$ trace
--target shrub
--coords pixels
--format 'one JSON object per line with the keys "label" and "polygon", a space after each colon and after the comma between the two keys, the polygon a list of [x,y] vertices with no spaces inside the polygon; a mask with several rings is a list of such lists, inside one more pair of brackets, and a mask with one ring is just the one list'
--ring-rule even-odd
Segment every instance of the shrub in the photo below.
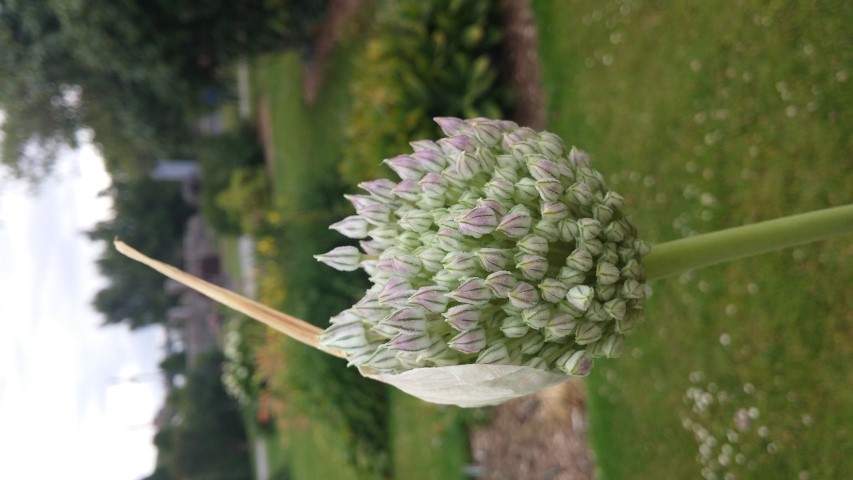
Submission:
{"label": "shrub", "polygon": [[376,31],[356,61],[361,68],[356,70],[352,88],[353,105],[346,134],[348,143],[340,169],[341,176],[351,185],[370,178],[387,177],[379,161],[403,150],[411,139],[436,137],[441,133],[430,120],[436,116],[444,116],[501,118],[510,105],[509,91],[500,84],[497,60],[502,36],[497,26],[496,2],[489,0],[460,1],[456,0],[402,0],[398,2],[388,2],[379,9]]}

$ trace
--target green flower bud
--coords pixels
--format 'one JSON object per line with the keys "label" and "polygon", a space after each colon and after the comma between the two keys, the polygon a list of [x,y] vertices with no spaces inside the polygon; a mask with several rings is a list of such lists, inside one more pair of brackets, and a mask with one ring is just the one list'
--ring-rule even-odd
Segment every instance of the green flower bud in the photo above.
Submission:
{"label": "green flower bud", "polygon": [[545,256],[548,252],[548,240],[543,236],[535,234],[528,234],[517,242],[516,247],[522,252],[533,255]]}
{"label": "green flower bud", "polygon": [[599,262],[596,269],[596,279],[599,285],[611,285],[617,282],[620,278],[620,270],[614,265],[607,262]]}
{"label": "green flower bud", "polygon": [[482,248],[476,251],[476,255],[480,262],[480,264],[485,271],[492,272],[500,271],[504,269],[512,257],[512,251],[507,249],[489,248]]}
{"label": "green flower bud", "polygon": [[449,347],[462,353],[469,354],[477,353],[486,346],[486,339],[485,330],[481,328],[477,328],[475,329],[459,333],[448,342]]}
{"label": "green flower bud", "polygon": [[529,326],[525,323],[521,317],[516,315],[511,315],[503,318],[502,323],[500,328],[504,335],[509,338],[520,338],[527,334],[529,330]]}
{"label": "green flower bud", "polygon": [[407,300],[407,304],[418,306],[432,313],[441,313],[445,311],[449,300],[448,294],[449,290],[446,288],[438,286],[424,286],[415,291]]}
{"label": "green flower bud", "polygon": [[591,371],[594,361],[592,355],[583,350],[566,352],[564,355],[557,359],[556,363],[556,367],[570,375],[577,376],[586,376]]}
{"label": "green flower bud", "polygon": [[508,297],[510,302],[514,307],[522,309],[535,306],[539,299],[535,288],[527,282],[519,282],[514,289],[509,292]]}
{"label": "green flower bud", "polygon": [[627,310],[627,306],[625,301],[618,298],[614,298],[604,303],[603,308],[610,318],[617,320],[621,319],[625,315]]}
{"label": "green flower bud", "polygon": [[551,278],[545,278],[539,283],[538,287],[540,291],[542,300],[552,303],[557,303],[564,299],[569,289],[569,286],[559,280]]}
{"label": "green flower bud", "polygon": [[535,332],[531,332],[523,337],[520,347],[521,353],[525,355],[534,355],[540,351],[544,346],[545,341],[542,335]]}
{"label": "green flower bud", "polygon": [[547,272],[548,264],[547,259],[537,255],[521,254],[517,259],[516,267],[526,279],[537,281],[542,279]]}
{"label": "green flower bud", "polygon": [[549,177],[545,177],[535,182],[535,190],[541,199],[546,202],[557,203],[564,189],[560,181],[555,178]]}
{"label": "green flower bud", "polygon": [[532,328],[538,330],[544,327],[548,322],[550,320],[551,314],[550,308],[545,304],[540,303],[530,308],[524,309],[522,313],[522,321]]}
{"label": "green flower bud", "polygon": [[403,228],[410,231],[421,233],[430,230],[433,224],[433,218],[431,214],[427,212],[419,210],[412,210],[403,215],[397,223]]}
{"label": "green flower bud", "polygon": [[505,344],[501,342],[497,342],[490,345],[481,351],[475,363],[482,364],[504,364],[509,362],[509,353]]}
{"label": "green flower bud", "polygon": [[592,254],[587,249],[579,248],[574,250],[566,260],[566,265],[576,270],[586,272],[593,268],[594,262]]}
{"label": "green flower bud", "polygon": [[592,302],[594,297],[594,292],[592,288],[586,285],[578,285],[571,288],[568,292],[566,297],[569,303],[581,311],[586,311]]}
{"label": "green flower bud", "polygon": [[544,328],[545,337],[546,341],[553,341],[574,335],[578,325],[577,319],[567,313],[561,312],[551,317]]}
{"label": "green flower bud", "polygon": [[579,345],[585,345],[593,343],[599,340],[602,335],[602,329],[597,323],[589,322],[585,322],[578,325],[575,335],[575,342]]}
{"label": "green flower bud", "polygon": [[544,237],[550,242],[556,242],[559,238],[559,230],[556,222],[548,220],[543,218],[536,223],[533,229],[535,233]]}

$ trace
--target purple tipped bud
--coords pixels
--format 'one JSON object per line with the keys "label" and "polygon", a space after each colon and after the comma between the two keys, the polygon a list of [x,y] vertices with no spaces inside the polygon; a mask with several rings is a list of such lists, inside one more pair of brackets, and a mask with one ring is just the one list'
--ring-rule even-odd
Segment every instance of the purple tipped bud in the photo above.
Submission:
{"label": "purple tipped bud", "polygon": [[577,376],[584,376],[588,375],[592,368],[594,363],[594,359],[590,353],[584,350],[577,351],[569,351],[557,359],[555,363],[558,368],[570,375]]}
{"label": "purple tipped bud", "polygon": [[527,208],[521,205],[517,205],[511,209],[509,213],[502,218],[496,229],[497,230],[512,238],[521,238],[529,232],[531,226],[532,220],[531,214]]}
{"label": "purple tipped bud", "polygon": [[501,332],[508,338],[521,338],[529,332],[530,327],[525,323],[520,315],[509,315],[503,319],[500,328]]}
{"label": "purple tipped bud", "polygon": [[445,135],[452,136],[461,131],[465,131],[468,127],[464,121],[458,118],[452,117],[435,117],[434,120],[445,134]]}
{"label": "purple tipped bud", "polygon": [[539,149],[538,145],[531,141],[520,141],[522,142],[517,142],[509,146],[509,149],[514,156],[521,159],[528,155],[532,155],[541,153]]}
{"label": "purple tipped bud", "polygon": [[421,169],[425,171],[425,172],[438,173],[447,167],[447,159],[441,154],[440,149],[438,152],[428,151],[416,152],[410,156],[419,163]]}
{"label": "purple tipped bud", "polygon": [[591,287],[584,285],[579,285],[571,288],[568,292],[566,298],[569,303],[581,311],[586,311],[589,307],[594,297],[594,292]]}
{"label": "purple tipped bud", "polygon": [[427,323],[425,314],[423,310],[419,308],[403,308],[393,313],[379,323],[385,327],[394,329],[399,333],[420,333],[425,332]]}
{"label": "purple tipped bud", "polygon": [[579,182],[575,182],[566,189],[566,194],[569,199],[573,199],[579,205],[584,206],[588,206],[592,204],[594,199],[593,193],[589,186],[584,183]]}
{"label": "purple tipped bud", "polygon": [[367,359],[364,365],[375,371],[386,373],[393,373],[400,370],[402,367],[397,357],[397,353],[386,348],[382,347],[376,350],[371,357]]}
{"label": "purple tipped bud", "polygon": [[578,248],[573,251],[566,261],[566,265],[575,269],[586,272],[593,268],[594,262],[592,255],[586,249]]}
{"label": "purple tipped bud", "polygon": [[506,213],[506,209],[503,204],[496,200],[492,199],[483,199],[481,198],[477,200],[476,205],[477,208],[487,208],[495,213],[498,217],[502,217]]}
{"label": "purple tipped bud", "polygon": [[517,308],[529,308],[537,304],[539,300],[539,297],[535,288],[527,282],[519,282],[515,288],[509,292],[508,297],[511,304]]}
{"label": "purple tipped bud", "polygon": [[[391,268],[395,274],[408,278],[415,276],[421,271],[422,267],[421,261],[413,255],[407,254],[397,254],[399,255],[394,255],[386,260],[390,260]],[[386,259],[380,259],[381,262]]]}
{"label": "purple tipped bud", "polygon": [[476,149],[477,145],[475,140],[466,135],[457,135],[455,136],[443,138],[437,141],[437,144],[441,147],[442,151],[446,156],[454,158],[463,153],[468,152],[472,152]]}
{"label": "purple tipped bud", "polygon": [[456,274],[458,278],[475,275],[478,271],[476,258],[474,254],[466,252],[452,252],[447,254],[443,259],[443,264],[445,269]]}
{"label": "purple tipped bud", "polygon": [[448,346],[453,349],[462,353],[469,354],[476,353],[486,347],[486,339],[485,330],[482,328],[478,328],[468,331],[459,333],[448,342]]}
{"label": "purple tipped bud", "polygon": [[424,139],[410,142],[410,146],[411,146],[414,152],[433,152],[440,153],[441,151],[440,147],[433,141]]}
{"label": "purple tipped bud", "polygon": [[397,223],[403,228],[410,231],[421,233],[431,229],[433,222],[433,218],[430,213],[420,210],[411,210],[403,215]]}
{"label": "purple tipped bud", "polygon": [[586,152],[578,149],[573,146],[570,151],[569,156],[569,161],[576,167],[589,167],[589,158]]}
{"label": "purple tipped bud", "polygon": [[506,345],[501,342],[496,342],[482,350],[477,358],[476,363],[481,364],[504,364],[509,363],[509,353]]}
{"label": "purple tipped bud", "polygon": [[596,268],[596,278],[599,285],[611,285],[617,282],[620,278],[620,273],[618,268],[613,264],[606,262],[599,262]]}
{"label": "purple tipped bud", "polygon": [[531,155],[527,157],[527,168],[534,179],[539,180],[547,178],[551,178],[555,179],[559,177],[560,171],[558,165],[550,161],[545,157],[541,155]]}
{"label": "purple tipped bud", "polygon": [[459,216],[457,220],[460,233],[476,238],[480,238],[481,236],[492,232],[498,224],[498,218],[494,210],[486,207],[476,207]]}
{"label": "purple tipped bud", "polygon": [[408,299],[409,304],[418,306],[432,313],[441,313],[445,311],[449,300],[448,289],[438,286],[426,286],[420,288],[411,295]]}
{"label": "purple tipped bud", "polygon": [[399,156],[384,160],[384,163],[390,167],[402,180],[419,180],[424,174],[423,168],[418,161],[407,155],[397,155]]}
{"label": "purple tipped bud", "polygon": [[555,340],[567,337],[573,335],[577,328],[577,320],[568,313],[561,312],[551,317],[545,327],[546,340]]}
{"label": "purple tipped bud", "polygon": [[551,221],[547,219],[542,219],[537,222],[533,228],[533,232],[546,238],[550,242],[554,242],[558,241],[559,237],[559,230],[557,222]]}
{"label": "purple tipped bud", "polygon": [[365,238],[368,234],[368,222],[363,218],[357,215],[353,215],[347,217],[336,223],[332,224],[329,228],[337,231],[347,237],[358,239]]}
{"label": "purple tipped bud", "polygon": [[424,196],[435,198],[443,198],[447,190],[447,185],[444,177],[437,173],[430,172],[423,177],[419,182],[419,186],[422,191]]}
{"label": "purple tipped bud", "polygon": [[458,331],[467,331],[476,327],[480,318],[482,306],[473,304],[463,304],[452,307],[441,315],[445,317],[445,321]]}
{"label": "purple tipped bud", "polygon": [[386,205],[378,203],[367,205],[360,209],[357,209],[357,213],[368,222],[374,225],[380,226],[389,222],[391,213],[390,208]]}
{"label": "purple tipped bud", "polygon": [[485,283],[487,287],[489,287],[495,296],[501,298],[508,298],[509,292],[517,286],[518,282],[515,276],[509,271],[498,271],[486,276]]}
{"label": "purple tipped bud", "polygon": [[487,248],[481,248],[476,251],[476,255],[483,269],[489,272],[499,271],[505,268],[512,255],[512,251],[507,249]]}
{"label": "purple tipped bud", "polygon": [[523,364],[523,366],[543,370],[548,370],[548,364],[543,358],[539,357],[532,357]]}
{"label": "purple tipped bud", "polygon": [[412,202],[416,202],[419,198],[420,190],[418,183],[414,180],[403,180],[397,184],[397,186],[391,191],[399,198]]}
{"label": "purple tipped bud", "polygon": [[575,334],[575,342],[579,345],[586,345],[599,340],[602,335],[602,329],[598,324],[591,322],[584,322],[578,326],[578,328]]}
{"label": "purple tipped bud", "polygon": [[481,162],[477,157],[477,156],[467,152],[464,152],[459,154],[453,166],[455,171],[461,179],[467,180],[471,179],[483,170],[483,166]]}
{"label": "purple tipped bud", "polygon": [[550,308],[545,304],[538,304],[530,308],[525,309],[522,314],[522,318],[523,322],[532,328],[537,329],[537,330],[542,328],[547,324],[550,319],[551,313]]}
{"label": "purple tipped bud", "polygon": [[542,256],[547,255],[549,247],[547,239],[540,235],[534,234],[528,234],[517,242],[517,246],[519,250],[525,253],[535,255],[540,255]]}
{"label": "purple tipped bud", "polygon": [[490,290],[485,284],[484,280],[479,278],[470,278],[465,281],[455,290],[447,294],[452,298],[461,303],[481,305],[489,302],[492,295]]}
{"label": "purple tipped bud", "polygon": [[383,287],[378,296],[378,300],[381,304],[389,306],[400,306],[404,305],[409,297],[413,293],[413,289],[410,283],[403,279],[398,277],[395,277],[388,280]]}
{"label": "purple tipped bud", "polygon": [[547,302],[552,303],[558,303],[564,299],[569,289],[569,286],[559,280],[551,278],[546,278],[539,283],[538,287],[541,293],[541,298]]}
{"label": "purple tipped bud", "polygon": [[378,179],[376,180],[368,181],[359,183],[358,187],[368,192],[372,195],[380,199],[391,202],[395,200],[392,190],[397,185],[389,179]]}
{"label": "purple tipped bud", "polygon": [[383,318],[389,314],[389,308],[386,307],[380,304],[376,295],[371,294],[366,295],[355,304],[352,309],[354,312],[364,318],[366,322],[372,323],[376,323],[379,319]]}
{"label": "purple tipped bud", "polygon": [[503,134],[503,130],[496,122],[488,121],[484,121],[482,122],[476,122],[472,124],[472,127],[475,138],[485,147],[491,147],[497,145],[500,141]]}
{"label": "purple tipped bud", "polygon": [[314,258],[319,261],[340,271],[353,271],[358,269],[361,258],[361,253],[357,248],[350,246],[338,247],[325,254],[315,255]]}
{"label": "purple tipped bud", "polygon": [[429,348],[433,342],[428,333],[424,331],[425,332],[409,333],[401,333],[395,337],[386,345],[388,349],[407,352],[420,352]]}
{"label": "purple tipped bud", "polygon": [[599,190],[605,188],[605,182],[603,178],[599,172],[588,167],[581,167],[577,169],[578,173],[578,176],[584,183],[588,184],[593,191]]}
{"label": "purple tipped bud", "polygon": [[518,261],[516,267],[526,279],[537,281],[542,279],[547,272],[548,266],[547,258],[536,255],[523,254],[517,257]]}

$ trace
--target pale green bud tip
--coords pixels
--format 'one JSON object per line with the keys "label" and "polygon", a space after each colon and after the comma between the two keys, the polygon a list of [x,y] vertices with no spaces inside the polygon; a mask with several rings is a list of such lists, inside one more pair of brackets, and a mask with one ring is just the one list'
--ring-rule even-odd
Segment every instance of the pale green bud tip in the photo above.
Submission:
{"label": "pale green bud tip", "polygon": [[337,269],[347,271],[363,268],[374,285],[356,305],[331,319],[331,325],[322,336],[323,345],[345,351],[350,364],[394,374],[410,369],[472,363],[514,364],[584,376],[597,356],[616,357],[621,353],[623,335],[639,323],[645,299],[650,295],[641,260],[649,251],[623,213],[624,198],[608,189],[604,176],[590,167],[589,155],[575,148],[567,149],[559,137],[502,121],[442,117],[435,119],[447,137],[410,143],[414,151],[389,158],[384,162],[400,179],[381,179],[358,184],[363,193],[346,196],[356,212],[329,227],[359,242],[360,247],[339,247],[315,258]]}

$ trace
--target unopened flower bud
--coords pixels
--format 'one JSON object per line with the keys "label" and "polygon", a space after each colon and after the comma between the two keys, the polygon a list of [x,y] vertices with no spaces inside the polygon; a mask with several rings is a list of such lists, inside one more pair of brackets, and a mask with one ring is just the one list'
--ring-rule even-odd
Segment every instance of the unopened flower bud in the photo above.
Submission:
{"label": "unopened flower bud", "polygon": [[392,192],[393,188],[395,188],[397,184],[386,178],[358,183],[358,187],[368,192],[375,197],[386,202],[394,202],[396,199]]}
{"label": "unopened flower bud", "polygon": [[513,201],[514,189],[513,183],[502,177],[495,177],[484,185],[483,188],[484,193],[490,198],[503,202]]}
{"label": "unopened flower bud", "polygon": [[413,254],[419,258],[422,264],[423,269],[429,272],[439,272],[443,267],[442,261],[446,255],[446,252],[434,247],[421,247],[413,251]]}
{"label": "unopened flower bud", "polygon": [[580,350],[576,351],[569,351],[555,361],[556,367],[570,375],[577,376],[586,376],[591,371],[594,361],[594,360],[591,354],[584,350]]}
{"label": "unopened flower bud", "polygon": [[350,246],[342,246],[334,249],[327,253],[313,256],[315,259],[340,271],[353,271],[357,269],[361,260],[361,254],[357,248]]}
{"label": "unopened flower bud", "polygon": [[541,180],[546,178],[555,179],[560,176],[560,170],[557,164],[548,160],[544,155],[529,155],[527,158],[527,167],[532,177],[537,180]]}
{"label": "unopened flower bud", "polygon": [[579,231],[581,241],[587,241],[597,238],[601,234],[602,230],[600,222],[592,218],[582,218],[576,221]]}
{"label": "unopened flower bud", "polygon": [[625,280],[622,287],[622,297],[630,299],[639,299],[645,297],[645,290],[643,284],[636,280],[630,278]]}
{"label": "unopened flower bud", "polygon": [[608,358],[617,358],[621,356],[623,349],[624,340],[622,335],[616,334],[611,334],[599,341],[601,344],[601,354]]}
{"label": "unopened flower bud", "polygon": [[561,183],[558,179],[551,177],[546,177],[536,181],[535,186],[536,192],[543,201],[553,203],[558,202],[564,189]]}
{"label": "unopened flower bud", "polygon": [[620,271],[615,265],[605,262],[599,262],[596,268],[596,279],[599,285],[611,285],[617,282],[620,278]]}
{"label": "unopened flower bud", "polygon": [[514,307],[523,309],[532,307],[538,302],[539,298],[536,289],[528,283],[524,282],[519,282],[514,289],[509,292],[508,297],[509,301]]}
{"label": "unopened flower bud", "polygon": [[529,232],[532,221],[531,215],[528,209],[521,205],[517,205],[510,210],[500,221],[496,229],[497,230],[512,238],[521,238]]}
{"label": "unopened flower bud", "polygon": [[447,294],[452,298],[460,303],[464,303],[481,305],[487,303],[491,298],[491,291],[485,284],[483,279],[474,277],[466,280],[455,290]]}
{"label": "unopened flower bud", "polygon": [[575,182],[566,189],[566,193],[567,197],[572,198],[578,205],[585,206],[590,206],[594,200],[594,196],[592,191],[589,186],[581,182]]}
{"label": "unopened flower bud", "polygon": [[482,328],[475,328],[475,329],[459,333],[448,342],[449,347],[462,353],[469,354],[477,353],[486,346],[486,339],[485,330]]}
{"label": "unopened flower bud", "polygon": [[416,290],[407,300],[408,304],[418,306],[432,313],[441,313],[445,311],[449,300],[449,289],[439,286],[425,286]]}
{"label": "unopened flower bud", "polygon": [[404,332],[407,333],[420,333],[426,331],[426,319],[425,312],[419,308],[403,308],[396,311],[380,322],[382,326],[393,329],[398,333]]}
{"label": "unopened flower bud", "polygon": [[612,191],[608,191],[605,195],[603,200],[603,204],[615,210],[621,210],[624,206],[624,199],[621,195],[617,193]]}
{"label": "unopened flower bud", "polygon": [[414,180],[403,180],[397,184],[392,191],[397,197],[410,202],[414,202],[419,199],[420,191],[418,183]]}
{"label": "unopened flower bud", "polygon": [[571,316],[570,314],[561,312],[551,317],[545,326],[544,331],[546,336],[546,340],[551,341],[574,335],[578,324],[577,319]]}
{"label": "unopened flower bud", "polygon": [[594,262],[592,255],[587,250],[580,248],[574,250],[566,260],[566,266],[570,267],[574,269],[586,272],[593,268]]}
{"label": "unopened flower bud", "polygon": [[388,280],[378,295],[378,300],[381,304],[389,306],[400,306],[404,305],[413,292],[411,284],[403,279],[398,277],[395,277]]}
{"label": "unopened flower bud", "polygon": [[524,309],[522,313],[522,318],[523,322],[532,328],[538,330],[544,327],[550,319],[551,313],[550,308],[545,304],[538,304],[530,308]]}
{"label": "unopened flower bud", "polygon": [[518,281],[513,274],[507,271],[497,271],[488,275],[485,280],[485,284],[493,293],[497,298],[507,298],[510,290],[514,289],[517,285]]}
{"label": "unopened flower bud", "polygon": [[419,180],[425,173],[419,162],[408,155],[397,155],[399,156],[384,160],[384,163],[390,167],[402,180]]}
{"label": "unopened flower bud", "polygon": [[544,278],[538,285],[541,295],[541,297],[544,301],[552,303],[557,303],[564,299],[570,287],[559,280],[552,278]]}
{"label": "unopened flower bud", "polygon": [[457,135],[458,133],[463,132],[468,128],[467,124],[461,119],[452,117],[435,117],[433,120],[446,135],[451,136]]}
{"label": "unopened flower bud", "polygon": [[495,230],[498,225],[498,217],[496,213],[493,209],[486,207],[476,207],[457,218],[459,230],[462,234],[478,238]]}
{"label": "unopened flower bud", "polygon": [[603,225],[607,225],[613,218],[613,209],[606,205],[602,204],[594,204],[592,210],[593,218],[600,222]]}
{"label": "unopened flower bud", "polygon": [[537,136],[537,140],[542,153],[551,158],[557,158],[563,156],[565,149],[564,143],[560,137],[550,132],[540,132]]}
{"label": "unopened flower bud", "polygon": [[586,285],[578,285],[571,288],[568,292],[566,298],[569,303],[580,310],[585,311],[589,308],[590,304],[593,300],[594,292],[592,288]]}
{"label": "unopened flower bud", "polygon": [[520,347],[522,354],[527,355],[534,355],[540,351],[543,348],[545,340],[541,334],[536,332],[531,332],[524,337],[523,338]]}
{"label": "unopened flower bud", "polygon": [[464,241],[465,237],[457,229],[446,227],[440,227],[436,235],[436,240],[440,248],[448,252],[464,250]]}
{"label": "unopened flower bud", "polygon": [[522,254],[517,257],[517,261],[516,267],[526,279],[537,281],[542,279],[547,272],[548,266],[547,258],[538,255]]}
{"label": "unopened flower bud", "polygon": [[559,238],[559,229],[556,222],[543,218],[537,222],[533,228],[533,232],[544,237],[550,242],[556,242]]}
{"label": "unopened flower bud", "polygon": [[420,352],[425,350],[433,344],[433,340],[427,332],[421,332],[411,333],[403,332],[396,336],[388,342],[387,347],[392,350],[407,352]]}
{"label": "unopened flower bud", "polygon": [[528,254],[544,256],[548,254],[548,240],[543,236],[535,234],[529,234],[518,241],[516,245],[520,251]]}
{"label": "unopened flower bud", "polygon": [[467,331],[477,327],[479,321],[481,316],[482,306],[474,304],[462,304],[450,308],[442,315],[447,323],[457,330],[462,331]]}
{"label": "unopened flower bud", "polygon": [[490,345],[480,352],[476,361],[479,364],[506,364],[509,360],[509,353],[505,344],[501,342],[497,342],[491,345]]}
{"label": "unopened flower bud", "polygon": [[589,158],[586,152],[582,150],[578,149],[573,146],[569,153],[569,161],[576,167],[589,167]]}
{"label": "unopened flower bud", "polygon": [[583,322],[578,327],[575,336],[575,342],[579,345],[585,345],[590,344],[600,339],[602,335],[602,329],[597,323],[591,322]]}
{"label": "unopened flower bud", "polygon": [[476,258],[474,254],[466,252],[451,252],[446,255],[443,260],[443,264],[445,269],[456,274],[460,278],[474,275],[478,273]]}
{"label": "unopened flower bud", "polygon": [[419,210],[412,210],[403,215],[398,222],[401,227],[414,232],[424,232],[430,229],[433,224],[433,218],[431,214],[427,212]]}
{"label": "unopened flower bud", "polygon": [[561,268],[557,276],[557,279],[564,283],[570,288],[576,285],[583,284],[586,278],[586,273],[582,271],[572,267],[567,266]]}
{"label": "unopened flower bud", "polygon": [[507,249],[489,248],[482,248],[476,251],[476,255],[480,262],[480,264],[484,270],[491,272],[499,271],[505,268],[512,256],[512,251]]}
{"label": "unopened flower bud", "polygon": [[329,348],[335,348],[344,350],[362,347],[367,345],[368,343],[365,333],[364,325],[359,323],[349,323],[345,324],[334,324],[325,330],[320,339],[322,346]]}
{"label": "unopened flower bud", "polygon": [[359,239],[365,238],[368,234],[368,222],[363,218],[357,215],[353,215],[347,217],[342,220],[331,225],[329,228],[335,230],[344,235],[350,238]]}
{"label": "unopened flower bud", "polygon": [[[556,223],[569,217],[570,213],[568,208],[563,202],[555,202],[547,201],[542,203],[540,210],[541,215],[543,219],[556,224]],[[554,233],[559,236],[559,230]]]}
{"label": "unopened flower bud", "polygon": [[539,194],[536,183],[532,178],[524,177],[515,183],[515,194],[514,198],[521,204],[535,204],[539,199]]}
{"label": "unopened flower bud", "polygon": [[432,198],[443,199],[447,191],[448,187],[444,178],[439,174],[432,172],[425,175],[418,183],[419,186],[424,196]]}
{"label": "unopened flower bud", "polygon": [[507,315],[502,321],[500,328],[501,332],[508,338],[520,338],[527,334],[529,330],[529,326],[525,323],[523,321],[522,317],[518,315]]}
{"label": "unopened flower bud", "polygon": [[599,322],[604,322],[610,320],[609,314],[605,310],[602,303],[598,302],[600,301],[593,300],[586,311],[584,317],[590,321]]}
{"label": "unopened flower bud", "polygon": [[618,298],[614,298],[604,303],[603,307],[605,311],[612,319],[617,320],[623,318],[626,313],[627,306],[624,300]]}

